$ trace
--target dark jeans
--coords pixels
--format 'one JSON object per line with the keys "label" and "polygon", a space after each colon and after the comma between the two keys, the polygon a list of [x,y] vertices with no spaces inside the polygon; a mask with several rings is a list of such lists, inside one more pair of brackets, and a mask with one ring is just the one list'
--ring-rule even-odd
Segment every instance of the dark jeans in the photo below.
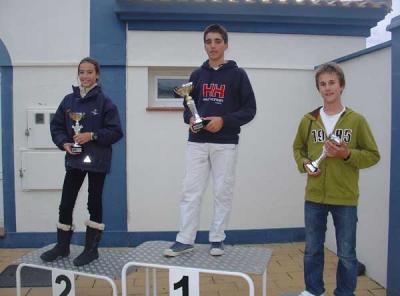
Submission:
{"label": "dark jeans", "polygon": [[353,296],[356,287],[357,279],[357,270],[358,262],[356,256],[356,231],[358,218],[357,217],[357,206],[345,206],[327,205],[305,201],[305,221],[306,243],[304,259],[304,273],[306,288],[307,291],[315,295],[320,295],[325,292],[323,279],[324,259],[324,250],[325,234],[327,227],[327,217],[329,212],[331,213],[335,227],[337,250],[337,254],[339,259],[336,276],[337,280],[337,286],[334,292],[335,296]]}
{"label": "dark jeans", "polygon": [[72,215],[78,193],[85,178],[86,174],[88,174],[88,201],[87,206],[90,216],[90,220],[98,223],[102,223],[102,195],[106,173],[90,172],[77,169],[66,170],[66,172],[63,186],[61,202],[59,208],[59,222],[63,224],[72,225]]}

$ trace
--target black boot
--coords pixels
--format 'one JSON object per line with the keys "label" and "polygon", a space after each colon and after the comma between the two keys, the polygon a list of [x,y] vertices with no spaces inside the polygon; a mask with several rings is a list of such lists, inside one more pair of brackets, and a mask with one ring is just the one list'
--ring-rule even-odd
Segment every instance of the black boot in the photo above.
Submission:
{"label": "black boot", "polygon": [[71,238],[73,233],[72,226],[58,223],[57,228],[57,244],[51,249],[47,251],[40,255],[40,257],[43,261],[50,262],[55,260],[59,258],[67,257],[69,255],[70,251],[70,244]]}
{"label": "black boot", "polygon": [[83,252],[77,257],[73,261],[74,266],[82,266],[88,264],[93,261],[99,257],[98,250],[98,246],[101,239],[102,231],[104,228],[104,224],[97,223],[92,221],[87,222],[86,234],[85,247]]}

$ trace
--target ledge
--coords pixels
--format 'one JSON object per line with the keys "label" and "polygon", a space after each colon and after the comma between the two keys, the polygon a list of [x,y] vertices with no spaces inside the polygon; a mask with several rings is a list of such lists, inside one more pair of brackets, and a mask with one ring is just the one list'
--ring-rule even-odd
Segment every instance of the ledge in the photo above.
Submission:
{"label": "ledge", "polygon": [[366,37],[370,35],[370,29],[383,19],[388,12],[388,7],[384,5],[360,7],[355,5],[343,6],[318,5],[299,4],[293,0],[283,6],[280,1],[262,2],[244,2],[240,1],[235,3],[227,2],[171,1],[117,0],[114,10],[119,20],[127,23],[128,30],[175,31],[203,31],[205,26],[215,22],[219,23],[227,27],[228,31],[233,32],[271,33],[352,36],[362,36]]}
{"label": "ledge", "polygon": [[147,107],[146,110],[148,112],[183,112],[184,110],[184,108],[182,107]]}

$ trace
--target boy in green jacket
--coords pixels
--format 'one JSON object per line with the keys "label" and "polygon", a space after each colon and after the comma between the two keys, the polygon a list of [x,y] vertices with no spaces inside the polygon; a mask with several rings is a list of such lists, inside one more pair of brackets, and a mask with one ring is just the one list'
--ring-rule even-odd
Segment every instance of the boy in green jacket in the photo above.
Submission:
{"label": "boy in green jacket", "polygon": [[[344,72],[336,63],[328,63],[319,67],[315,74],[316,86],[323,99],[323,106],[318,108],[304,116],[301,121],[293,145],[294,157],[300,172],[308,174],[307,183],[305,191],[305,226],[306,242],[304,260],[304,275],[306,289],[299,295],[304,296],[318,296],[323,295],[325,291],[323,279],[324,257],[324,246],[328,212],[331,213],[335,227],[337,246],[337,254],[339,258],[337,270],[337,284],[334,294],[338,296],[347,296],[354,295],[357,279],[356,237],[357,215],[357,209],[359,194],[358,182],[359,176],[359,169],[370,167],[378,162],[380,157],[376,143],[367,122],[364,117],[342,104],[341,95],[345,86]],[[317,170],[313,173],[306,165],[318,158],[324,149],[327,157],[321,162]],[[340,138],[340,144],[327,139],[332,134]]]}

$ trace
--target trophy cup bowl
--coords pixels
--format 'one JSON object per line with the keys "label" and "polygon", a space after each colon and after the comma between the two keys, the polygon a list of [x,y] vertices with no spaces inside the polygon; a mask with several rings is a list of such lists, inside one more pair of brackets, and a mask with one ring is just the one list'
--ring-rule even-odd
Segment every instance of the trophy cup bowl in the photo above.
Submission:
{"label": "trophy cup bowl", "polygon": [[180,85],[182,86],[176,87],[174,88],[174,92],[178,95],[184,98],[185,101],[194,119],[193,125],[192,126],[193,132],[197,132],[203,128],[206,124],[205,123],[198,113],[195,103],[191,96],[189,95],[193,88],[193,84],[194,83],[190,82],[188,83]]}
{"label": "trophy cup bowl", "polygon": [[[72,127],[75,133],[75,134],[79,134],[83,126],[79,124],[79,121],[82,120],[85,114],[86,113],[80,112],[70,112],[69,115],[72,120],[76,122],[75,123]],[[72,152],[78,154],[82,153],[83,149],[83,147],[79,144],[75,142],[72,146],[71,149]]]}
{"label": "trophy cup bowl", "polygon": [[[324,147],[323,149],[320,156],[315,160],[305,165],[310,172],[314,173],[318,171],[321,161],[326,158],[326,152]],[[328,138],[328,140],[339,146],[341,142],[340,138],[333,134],[331,134]]]}

